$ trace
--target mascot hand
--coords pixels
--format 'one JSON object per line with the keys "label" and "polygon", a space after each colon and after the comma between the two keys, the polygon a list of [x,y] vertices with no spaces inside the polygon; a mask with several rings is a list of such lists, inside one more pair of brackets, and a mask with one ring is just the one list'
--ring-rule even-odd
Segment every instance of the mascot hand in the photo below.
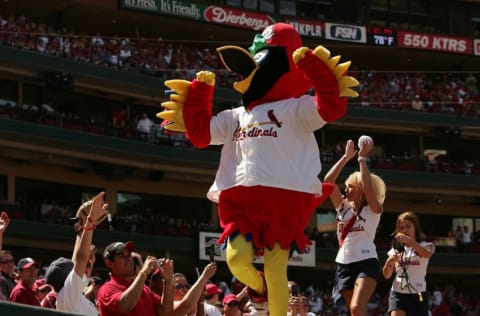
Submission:
{"label": "mascot hand", "polygon": [[338,63],[341,57],[338,55],[330,58],[330,51],[319,44],[313,51],[306,47],[298,48],[293,54],[293,58],[294,62],[300,69],[304,71],[305,75],[310,79],[317,90],[319,87],[315,84],[322,80],[319,76],[324,76],[325,68],[318,64],[319,61],[324,64],[335,78],[338,84],[339,96],[342,97],[358,97],[358,93],[351,88],[358,86],[359,82],[353,77],[345,75],[351,63],[350,61],[339,64]]}
{"label": "mascot hand", "polygon": [[164,111],[157,113],[157,117],[165,120],[166,123],[163,125],[166,130],[173,132],[184,132],[186,131],[184,123],[183,114],[183,108],[187,93],[190,85],[190,81],[182,80],[169,80],[165,82],[165,85],[175,92],[170,95],[170,101],[164,102],[160,105],[166,109]]}
{"label": "mascot hand", "polygon": [[[186,130],[183,115],[183,107],[188,94],[191,83],[189,80],[169,80],[165,82],[165,85],[175,92],[170,95],[170,101],[164,102],[161,105],[167,110],[157,113],[157,117],[163,119],[167,122],[164,126],[166,130],[173,132],[186,132]],[[212,86],[215,84],[215,74],[208,71],[201,71],[196,74],[196,80]]]}

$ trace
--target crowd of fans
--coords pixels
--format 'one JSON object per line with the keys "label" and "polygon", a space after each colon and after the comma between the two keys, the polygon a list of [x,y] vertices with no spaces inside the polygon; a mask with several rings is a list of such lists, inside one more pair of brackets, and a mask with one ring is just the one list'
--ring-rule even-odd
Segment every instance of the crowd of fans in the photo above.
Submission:
{"label": "crowd of fans", "polygon": [[[2,212],[0,219],[0,269],[1,273],[0,286],[0,300],[23,304],[74,312],[75,303],[58,306],[58,300],[65,299],[65,289],[71,281],[67,275],[74,273],[76,264],[69,259],[62,257],[43,265],[32,257],[25,257],[17,260],[13,252],[2,248],[3,237],[10,220],[6,212]],[[207,312],[207,307],[216,309],[221,316],[262,315],[252,312],[245,286],[235,278],[225,279],[215,277],[216,269],[215,263],[208,263],[192,285],[183,273],[173,273],[173,299],[175,308],[193,311],[204,306],[206,315],[218,315],[211,311]],[[331,282],[316,282],[307,281],[303,283],[290,280],[289,285],[290,296],[288,309],[297,311],[300,316],[325,316],[348,315],[348,310],[343,301],[334,303],[331,296]],[[428,300],[432,316],[474,316],[480,314],[480,298],[477,292],[449,282],[445,284],[436,284],[429,291]],[[161,296],[165,293],[166,288],[161,280],[170,274],[153,270],[150,275],[143,276],[148,259],[143,260],[143,256],[135,251],[134,243],[117,242],[106,246],[103,256],[105,264],[120,251],[126,251],[140,263],[131,279],[142,279],[148,289]],[[99,306],[101,288],[108,279],[108,276],[97,273],[93,267],[95,260],[89,261],[92,270],[81,292],[77,294],[83,296],[91,307]],[[385,316],[388,297],[388,288],[380,285],[368,303],[368,315]],[[92,244],[88,248],[94,255],[97,247]],[[174,260],[161,259],[165,264],[169,262],[172,268]],[[76,260],[77,241],[72,260]],[[85,228],[94,227],[86,220]],[[293,291],[293,285],[297,290]]]}

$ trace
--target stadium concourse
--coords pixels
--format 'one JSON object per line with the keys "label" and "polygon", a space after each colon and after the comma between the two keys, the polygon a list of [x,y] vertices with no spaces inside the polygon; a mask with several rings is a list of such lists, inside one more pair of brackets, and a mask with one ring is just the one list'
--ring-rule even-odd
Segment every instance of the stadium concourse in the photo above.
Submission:
{"label": "stadium concourse", "polygon": [[[114,207],[114,232],[110,232],[108,225],[99,227],[97,242],[102,248],[111,236],[138,241],[141,251],[169,255],[178,262],[175,269],[194,278],[194,267],[206,262],[192,256],[200,251],[193,246],[200,232],[218,233],[216,209],[203,198],[213,175],[218,148],[212,147],[208,152],[193,150],[185,138],[174,138],[154,129],[146,140],[138,137],[135,116],[145,112],[153,121],[163,97],[161,83],[165,78],[190,77],[200,68],[208,66],[219,72],[219,87],[229,87],[235,78],[228,75],[218,63],[214,48],[226,44],[249,45],[255,32],[157,15],[118,9],[116,1],[44,1],[42,7],[20,0],[0,3],[3,27],[13,24],[35,27],[30,33],[2,31],[2,66],[0,70],[2,109],[0,171],[1,187],[6,209],[11,214],[12,224],[5,237],[4,249],[13,250],[16,260],[31,256],[46,266],[55,255],[70,255],[70,225],[67,220],[78,206],[77,202],[100,189],[106,189],[108,202]],[[465,314],[478,314],[479,298],[472,290],[478,282],[478,210],[479,124],[478,82],[480,65],[477,57],[452,54],[366,46],[305,38],[306,45],[313,46],[321,43],[353,62],[355,74],[362,83],[362,100],[352,100],[349,113],[342,122],[318,134],[325,169],[342,154],[342,143],[347,135],[368,133],[373,136],[381,149],[370,163],[391,185],[376,242],[384,261],[396,215],[407,207],[419,213],[427,239],[438,241],[429,276],[429,291],[433,304],[437,304],[439,294],[449,306],[461,306]],[[316,267],[292,267],[288,274],[299,283],[306,297],[319,297],[323,302],[323,315],[342,314],[342,306],[333,307],[330,297],[332,270],[332,254],[337,246],[331,228],[319,232],[319,226],[332,224],[330,205],[325,205],[310,224],[311,236],[318,244]],[[370,306],[372,314],[384,315],[389,282],[381,282]],[[76,49],[77,62],[60,50],[59,39],[67,37],[85,50]],[[473,231],[471,244],[465,245],[455,239],[454,227],[465,225]],[[113,60],[112,55],[124,43],[141,56],[122,63],[120,54]],[[223,263],[219,263],[220,269],[214,280],[219,286],[224,282],[234,291],[228,271]],[[409,106],[417,94],[422,96],[426,109],[417,113]],[[236,95],[226,93],[216,105],[221,108],[236,102]],[[122,109],[128,109],[124,120],[112,121]],[[98,259],[97,274],[107,277],[102,262]],[[155,52],[159,46],[172,48],[173,54]],[[43,72],[53,74],[53,82],[44,81]],[[176,55],[187,56],[186,60],[175,62]],[[197,56],[202,56],[202,64],[195,63]],[[139,88],[140,81],[148,84]]]}

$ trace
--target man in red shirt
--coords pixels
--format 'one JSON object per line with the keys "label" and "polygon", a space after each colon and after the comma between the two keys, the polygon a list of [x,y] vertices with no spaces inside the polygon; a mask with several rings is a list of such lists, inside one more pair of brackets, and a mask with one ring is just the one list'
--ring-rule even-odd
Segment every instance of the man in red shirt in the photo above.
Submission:
{"label": "man in red shirt", "polygon": [[[111,278],[100,289],[98,293],[97,305],[99,312],[102,316],[131,316],[170,315],[173,310],[173,260],[167,259],[162,259],[158,260],[152,256],[147,257],[143,265],[136,269],[132,253],[135,249],[134,243],[130,241],[126,242],[114,242],[107,246],[103,255],[105,264],[110,272]],[[152,291],[145,285],[148,275],[157,269],[158,268],[164,280],[163,298]]]}
{"label": "man in red shirt", "polygon": [[34,284],[37,279],[38,275],[38,271],[39,265],[31,258],[23,258],[19,260],[17,265],[19,280],[17,284],[13,289],[10,295],[10,301],[12,302],[25,304],[37,306],[40,306],[40,302],[37,297],[35,292],[33,289]]}

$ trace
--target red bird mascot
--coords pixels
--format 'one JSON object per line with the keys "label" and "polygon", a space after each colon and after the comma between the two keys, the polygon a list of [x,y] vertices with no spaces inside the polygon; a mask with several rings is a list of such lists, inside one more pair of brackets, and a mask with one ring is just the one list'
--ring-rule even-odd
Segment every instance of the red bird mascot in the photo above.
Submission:
{"label": "red bird mascot", "polygon": [[[300,36],[290,24],[278,23],[268,27],[254,38],[254,42],[248,50],[235,46],[225,46],[217,49],[222,61],[229,70],[241,76],[241,81],[235,83],[233,88],[242,94],[242,106],[212,115],[215,76],[212,72],[200,71],[192,82],[184,80],[168,80],[165,84],[177,93],[170,96],[170,101],[161,104],[166,110],[156,115],[167,121],[166,128],[172,131],[184,132],[193,145],[200,148],[210,145],[223,145],[219,167],[214,182],[207,195],[210,200],[217,202],[220,223],[223,231],[218,243],[225,243],[227,263],[234,277],[248,286],[248,293],[256,315],[286,316],[288,305],[287,268],[290,251],[295,250],[303,254],[312,242],[304,235],[304,230],[315,208],[326,199],[333,189],[331,184],[321,183],[318,177],[321,170],[321,164],[318,145],[314,136],[314,131],[333,121],[340,119],[346,112],[347,97],[356,97],[357,93],[351,88],[358,85],[358,81],[346,75],[350,62],[338,64],[340,56],[330,57],[330,52],[321,45],[313,50],[303,46]],[[264,272],[258,271],[252,263],[256,254],[264,255]],[[313,88],[314,96],[305,94]]]}

